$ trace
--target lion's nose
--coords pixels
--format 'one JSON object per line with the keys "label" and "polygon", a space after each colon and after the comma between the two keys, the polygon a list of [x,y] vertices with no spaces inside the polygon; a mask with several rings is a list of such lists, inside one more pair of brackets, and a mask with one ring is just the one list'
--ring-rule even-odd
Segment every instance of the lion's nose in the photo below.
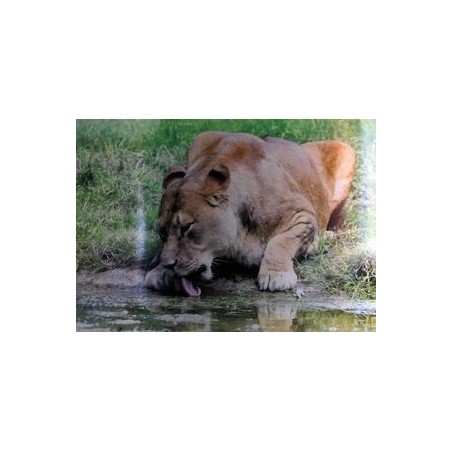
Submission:
{"label": "lion's nose", "polygon": [[162,262],[163,267],[167,268],[168,269],[172,269],[176,266],[177,262],[177,259],[173,259],[171,260],[167,260],[164,262]]}

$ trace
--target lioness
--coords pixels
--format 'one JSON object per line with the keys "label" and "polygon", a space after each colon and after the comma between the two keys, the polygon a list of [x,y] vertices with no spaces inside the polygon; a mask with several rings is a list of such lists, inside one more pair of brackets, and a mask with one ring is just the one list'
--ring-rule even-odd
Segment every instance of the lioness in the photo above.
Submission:
{"label": "lioness", "polygon": [[172,168],[164,179],[158,224],[160,236],[164,244],[159,265],[146,275],[146,285],[152,289],[181,291],[190,296],[199,296],[201,292],[195,281],[212,279],[212,264],[216,258],[225,258],[246,266],[260,266],[257,281],[260,290],[279,291],[291,288],[298,282],[293,267],[293,260],[297,255],[315,252],[320,232],[337,227],[341,219],[341,211],[348,196],[355,171],[355,154],[351,146],[337,141],[321,141],[301,145],[281,139],[273,138],[261,139],[250,134],[238,133],[204,132],[196,137],[188,154],[188,167],[177,166]]}

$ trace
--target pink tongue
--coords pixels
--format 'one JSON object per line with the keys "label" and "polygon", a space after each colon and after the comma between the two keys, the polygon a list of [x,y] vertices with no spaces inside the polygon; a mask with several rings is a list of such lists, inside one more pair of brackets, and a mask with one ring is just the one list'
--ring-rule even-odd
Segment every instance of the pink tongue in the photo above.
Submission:
{"label": "pink tongue", "polygon": [[183,289],[186,294],[187,295],[193,297],[197,297],[201,295],[201,289],[198,287],[193,285],[193,283],[188,279],[184,277],[181,277],[181,281]]}

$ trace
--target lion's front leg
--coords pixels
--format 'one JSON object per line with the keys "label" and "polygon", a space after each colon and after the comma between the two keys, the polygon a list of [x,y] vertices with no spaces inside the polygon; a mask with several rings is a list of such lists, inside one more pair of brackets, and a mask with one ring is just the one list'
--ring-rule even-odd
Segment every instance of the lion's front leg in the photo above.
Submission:
{"label": "lion's front leg", "polygon": [[279,291],[293,288],[297,282],[297,277],[293,268],[293,260],[296,255],[300,253],[312,253],[316,247],[318,240],[318,229],[316,220],[311,214],[303,213],[294,217],[290,223],[284,228],[278,228],[282,231],[271,238],[267,245],[260,267],[257,283],[260,290]]}

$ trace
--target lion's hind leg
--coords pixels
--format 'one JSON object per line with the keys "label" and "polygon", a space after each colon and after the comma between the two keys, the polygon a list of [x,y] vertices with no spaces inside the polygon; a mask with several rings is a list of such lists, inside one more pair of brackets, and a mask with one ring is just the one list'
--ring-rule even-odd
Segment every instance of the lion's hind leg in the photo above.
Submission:
{"label": "lion's hind leg", "polygon": [[[327,228],[329,230],[335,230],[339,229],[343,226],[345,219],[345,215],[344,206],[351,190],[353,178],[355,173],[356,163],[355,151],[349,146],[343,143],[334,143],[329,152],[336,157],[330,158],[330,170],[332,172],[334,181],[334,191],[332,199],[330,202],[331,213]],[[331,165],[332,161],[335,165]]]}
{"label": "lion's hind leg", "polygon": [[327,230],[331,231],[335,231],[342,228],[344,224],[345,220],[345,213],[344,208],[346,201],[346,199],[344,199],[334,208],[329,220],[327,228]]}

